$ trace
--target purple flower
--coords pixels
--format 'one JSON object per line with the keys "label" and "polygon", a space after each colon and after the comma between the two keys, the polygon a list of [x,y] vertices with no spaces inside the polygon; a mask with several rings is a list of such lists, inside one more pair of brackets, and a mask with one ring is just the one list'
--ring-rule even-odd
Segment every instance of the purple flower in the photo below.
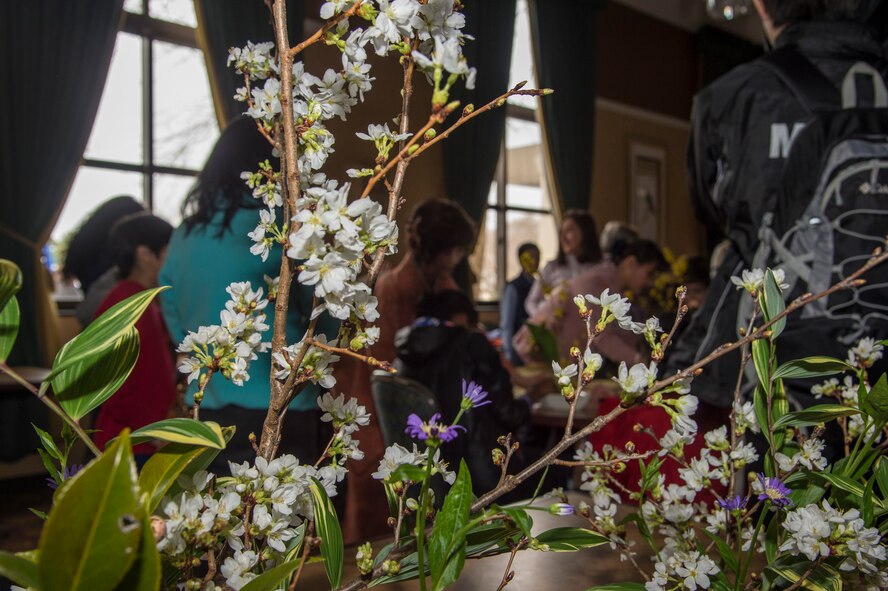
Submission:
{"label": "purple flower", "polygon": [[774,504],[780,507],[784,507],[793,503],[787,496],[793,491],[787,488],[777,477],[769,477],[759,474],[758,477],[762,490],[758,497],[759,500],[769,500]]}
{"label": "purple flower", "polygon": [[462,409],[468,409],[490,404],[491,400],[486,400],[488,393],[484,390],[482,386],[477,384],[473,381],[467,383],[464,378],[462,381],[462,387],[463,399],[461,405]]}
{"label": "purple flower", "polygon": [[548,508],[548,512],[553,515],[562,516],[567,516],[575,514],[576,511],[574,506],[566,503],[552,503]]}
{"label": "purple flower", "polygon": [[405,432],[412,437],[419,440],[427,440],[448,442],[454,440],[458,435],[457,429],[465,431],[464,427],[457,425],[451,425],[449,426],[439,422],[441,418],[440,413],[434,413],[428,422],[422,421],[419,416],[413,413],[408,418]]}
{"label": "purple flower", "polygon": [[[64,473],[62,476],[62,482],[76,475],[80,471],[84,468],[84,465],[78,464],[73,464],[66,467]],[[60,484],[55,481],[52,477],[47,477],[46,479],[48,487],[53,490],[57,490]]]}
{"label": "purple flower", "polygon": [[731,511],[737,511],[742,510],[746,506],[748,499],[747,497],[738,496],[734,496],[729,498],[725,500],[720,500],[716,502],[724,509]]}

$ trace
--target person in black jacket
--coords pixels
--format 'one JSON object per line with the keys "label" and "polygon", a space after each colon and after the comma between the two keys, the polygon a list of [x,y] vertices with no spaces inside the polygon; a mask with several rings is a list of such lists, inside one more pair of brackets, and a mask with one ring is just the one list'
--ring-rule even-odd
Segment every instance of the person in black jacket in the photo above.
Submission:
{"label": "person in black jacket", "polygon": [[[492,403],[469,410],[460,421],[467,433],[441,447],[444,458],[452,467],[459,466],[459,459],[465,459],[472,476],[473,489],[478,495],[496,486],[501,470],[492,463],[492,449],[499,447],[496,439],[511,432],[514,441],[524,440],[531,409],[530,399],[514,399],[508,372],[501,363],[499,354],[477,327],[478,317],[472,302],[463,292],[447,290],[425,296],[418,306],[418,318],[413,324],[398,331],[395,341],[398,355],[395,365],[401,375],[424,384],[435,394],[445,423],[451,422],[459,410],[462,397],[462,383],[472,381],[483,387]],[[521,449],[513,460],[511,473],[526,462]]]}
{"label": "person in black jacket", "polygon": [[[692,365],[722,343],[737,339],[736,310],[730,312],[730,277],[752,267],[752,260],[758,244],[758,231],[762,218],[775,212],[785,161],[792,142],[812,115],[764,58],[739,66],[700,92],[695,98],[692,113],[692,132],[688,154],[688,175],[691,194],[699,220],[708,226],[719,228],[731,243],[724,261],[715,274],[704,304],[670,354],[667,370],[672,371]],[[852,64],[862,61],[871,64],[888,80],[888,65],[881,42],[873,30],[856,19],[861,0],[753,0],[770,43],[776,49],[792,46],[838,88]],[[740,361],[739,351],[724,359],[723,370],[710,367],[695,381],[695,392],[702,400],[721,407],[730,407]],[[800,351],[794,358],[817,353]]]}

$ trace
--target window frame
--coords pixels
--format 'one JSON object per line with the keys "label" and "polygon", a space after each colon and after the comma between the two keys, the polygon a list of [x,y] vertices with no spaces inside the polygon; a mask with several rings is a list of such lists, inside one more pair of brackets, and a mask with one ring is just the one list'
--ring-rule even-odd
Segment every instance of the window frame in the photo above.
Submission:
{"label": "window frame", "polygon": [[137,164],[88,157],[84,155],[81,159],[81,166],[105,170],[112,170],[141,173],[142,177],[143,198],[142,202],[149,211],[154,211],[154,174],[164,174],[182,176],[195,178],[199,173],[198,169],[161,165],[155,163],[154,150],[154,85],[153,42],[158,41],[199,50],[197,29],[188,26],[159,19],[147,14],[147,0],[141,0],[141,13],[123,11],[118,33],[123,32],[139,36],[142,44],[141,51],[142,103],[141,116],[142,138],[142,162]]}

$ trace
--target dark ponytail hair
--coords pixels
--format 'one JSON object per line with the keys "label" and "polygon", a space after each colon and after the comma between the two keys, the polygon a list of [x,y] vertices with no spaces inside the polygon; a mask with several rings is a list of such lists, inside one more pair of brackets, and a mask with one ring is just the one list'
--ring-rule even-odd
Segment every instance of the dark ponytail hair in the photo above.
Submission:
{"label": "dark ponytail hair", "polygon": [[260,208],[263,204],[258,200],[247,201],[248,187],[240,176],[243,171],[256,171],[260,162],[269,160],[273,168],[279,167],[278,159],[273,156],[271,144],[258,132],[255,121],[245,116],[232,121],[223,131],[183,204],[182,212],[187,234],[195,228],[207,226],[218,212],[224,212],[222,224],[217,236],[221,237],[230,227],[231,221],[237,211],[242,208]]}

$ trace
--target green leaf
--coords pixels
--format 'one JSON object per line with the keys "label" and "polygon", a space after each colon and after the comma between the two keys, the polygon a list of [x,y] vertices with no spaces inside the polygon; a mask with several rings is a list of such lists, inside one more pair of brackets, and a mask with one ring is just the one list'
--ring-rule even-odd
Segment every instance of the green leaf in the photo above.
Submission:
{"label": "green leaf", "polygon": [[[844,476],[827,472],[818,472],[817,475],[831,483],[834,487],[849,493],[855,498],[858,504],[861,502],[865,494],[865,487],[859,483]],[[873,503],[880,509],[884,509],[883,501],[873,496]]]}
{"label": "green leaf", "polygon": [[763,388],[767,388],[770,378],[770,343],[765,339],[758,339],[753,341],[751,345],[753,362],[759,381]]}
{"label": "green leaf", "polygon": [[830,375],[854,369],[843,361],[834,358],[822,356],[814,356],[790,361],[789,361],[778,367],[772,377],[773,379],[784,378],[794,379],[797,378],[808,378]]}
{"label": "green leaf", "polygon": [[753,402],[755,416],[760,428],[763,432],[767,429],[769,429],[769,424],[766,398],[767,394],[765,388],[760,384],[756,386],[754,393]]}
{"label": "green leaf", "polygon": [[324,488],[323,484],[313,477],[310,487],[313,502],[317,535],[321,540],[320,552],[324,560],[324,566],[329,582],[333,588],[337,588],[340,584],[343,569],[344,555],[344,547],[342,534],[335,509]]}
{"label": "green leaf", "polygon": [[588,529],[576,527],[562,527],[548,530],[535,537],[537,541],[548,546],[548,551],[557,552],[570,552],[601,545],[610,542],[608,538]]}
{"label": "green leaf", "polygon": [[888,460],[884,456],[879,458],[874,474],[883,497],[888,497]]}
{"label": "green leaf", "polygon": [[586,591],[645,591],[645,586],[641,583],[615,583],[588,588]]}
{"label": "green leaf", "polygon": [[75,476],[59,496],[42,531],[39,546],[40,556],[52,558],[40,561],[40,587],[42,591],[101,591],[114,589],[134,563],[142,536],[143,513],[139,501],[135,476],[136,470],[128,437],[126,431],[101,455]]}
{"label": "green leaf", "polygon": [[704,529],[702,531],[714,542],[725,564],[725,566],[735,573],[739,572],[737,561],[737,557],[734,551],[727,544],[725,540]]}
{"label": "green leaf", "polygon": [[428,557],[433,591],[439,591],[454,582],[459,576],[464,565],[466,552],[465,541],[461,536],[462,529],[467,525],[472,501],[471,475],[465,461],[461,460],[458,476],[445,498],[442,508],[436,517],[433,529],[428,541]]}
{"label": "green leaf", "polygon": [[874,515],[873,490],[876,479],[872,477],[866,484],[862,505],[862,509],[861,511],[863,520],[866,527],[870,527],[873,521]]}
{"label": "green leaf", "polygon": [[534,341],[537,345],[544,359],[548,363],[561,361],[556,337],[551,330],[542,325],[538,325],[527,322],[526,324]]}
{"label": "green leaf", "polygon": [[298,568],[300,561],[295,559],[294,561],[286,562],[268,570],[252,580],[241,588],[241,591],[272,591],[277,588],[279,584],[286,579]]}
{"label": "green leaf", "polygon": [[825,488],[815,484],[808,484],[807,486],[801,487],[794,487],[792,492],[789,497],[796,507],[803,507],[813,503],[816,503],[823,499],[825,494]]}
{"label": "green leaf", "polygon": [[[51,381],[55,395],[63,409],[75,420],[80,419],[109,399],[123,384],[129,376],[138,359],[140,343],[138,331],[131,326],[128,331],[115,342],[95,354],[68,365],[65,371],[55,376]],[[65,349],[72,344],[68,343],[59,353],[59,357],[65,354]]]}
{"label": "green leaf", "polygon": [[12,297],[0,311],[0,362],[6,362],[16,340],[20,322],[20,312],[18,303],[16,298]]}
{"label": "green leaf", "polygon": [[813,426],[833,420],[840,417],[859,414],[859,410],[854,408],[836,404],[819,404],[799,411],[789,412],[776,421],[773,427],[775,431],[789,427],[794,427]]}
{"label": "green leaf", "polygon": [[526,537],[531,538],[531,531],[533,524],[533,519],[525,509],[518,507],[502,507],[498,509],[511,518]]}
{"label": "green leaf", "polygon": [[[810,591],[841,591],[842,587],[841,578],[838,572],[827,564],[819,564],[802,584],[800,588]],[[776,577],[786,580],[790,584],[795,583],[801,579],[811,566],[811,562],[804,559],[784,562],[781,556],[781,560],[765,569],[766,578],[772,579]]]}
{"label": "green leaf", "polygon": [[408,481],[417,482],[421,482],[425,477],[425,470],[413,464],[402,464],[392,471],[388,478],[388,482]]}
{"label": "green leaf", "polygon": [[3,309],[12,298],[21,288],[23,281],[21,270],[14,262],[6,259],[0,259],[0,309]]}
{"label": "green leaf", "polygon": [[140,292],[114,305],[86,327],[86,329],[62,348],[57,355],[51,372],[47,379],[51,380],[71,366],[86,359],[94,359],[105,349],[114,346],[121,337],[128,333],[157,294],[169,288],[165,286]]}
{"label": "green leaf", "polygon": [[121,582],[116,588],[116,591],[156,591],[160,588],[162,575],[160,554],[157,549],[147,514],[142,521],[142,537],[139,552],[134,563]]}
{"label": "green leaf", "polygon": [[[764,280],[764,288],[761,301],[765,318],[769,321],[777,316],[785,310],[785,302],[781,291],[775,279],[772,271],[769,268],[766,272]],[[785,327],[786,321],[785,317],[771,326],[772,334],[770,338],[771,342],[777,339]]]}
{"label": "green leaf", "polygon": [[55,444],[54,440],[50,434],[31,423],[32,427],[37,434],[43,447],[52,458],[59,460],[63,459],[63,455]]}
{"label": "green leaf", "polygon": [[198,471],[206,468],[219,453],[219,449],[181,444],[171,444],[164,446],[152,455],[145,464],[139,474],[139,486],[141,491],[147,495],[146,511],[153,511],[174,484],[179,476],[190,471],[190,476]]}
{"label": "green leaf", "polygon": [[38,565],[33,562],[26,559],[4,551],[0,551],[0,575],[9,579],[17,585],[27,588],[38,589],[39,585]]}
{"label": "green leaf", "polygon": [[225,448],[226,442],[221,428],[217,423],[210,421],[202,421],[186,418],[173,418],[156,422],[145,426],[133,432],[131,436],[132,444],[136,444],[152,440],[158,440],[195,446],[209,447],[221,450]]}
{"label": "green leaf", "polygon": [[876,421],[877,424],[884,425],[888,418],[888,375],[883,374],[869,392],[865,399],[861,401],[860,409]]}

